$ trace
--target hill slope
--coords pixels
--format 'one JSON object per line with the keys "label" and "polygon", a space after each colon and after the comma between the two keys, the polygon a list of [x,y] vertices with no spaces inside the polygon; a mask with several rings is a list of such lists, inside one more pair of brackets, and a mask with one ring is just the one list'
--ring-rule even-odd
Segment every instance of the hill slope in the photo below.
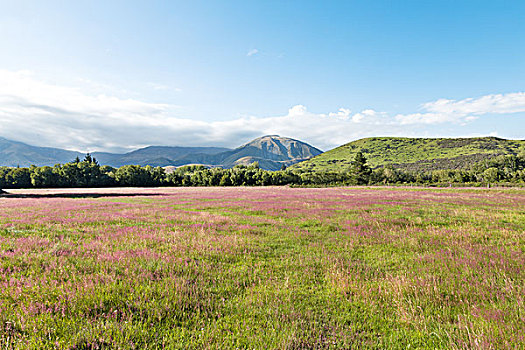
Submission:
{"label": "hill slope", "polygon": [[471,138],[409,138],[387,137],[374,137],[354,141],[331,150],[304,162],[292,166],[292,168],[301,171],[339,171],[349,166],[358,151],[362,152],[368,160],[368,164],[372,167],[378,167],[390,164],[397,168],[408,170],[428,170],[469,168],[474,163],[502,154],[517,154],[525,151],[525,140],[507,140],[493,137]]}

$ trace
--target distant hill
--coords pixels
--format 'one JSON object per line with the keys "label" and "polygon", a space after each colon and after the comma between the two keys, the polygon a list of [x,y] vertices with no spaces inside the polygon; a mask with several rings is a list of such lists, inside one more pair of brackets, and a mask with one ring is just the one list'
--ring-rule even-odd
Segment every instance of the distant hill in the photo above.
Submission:
{"label": "distant hill", "polygon": [[388,137],[371,137],[351,142],[326,152],[309,160],[295,165],[290,168],[302,171],[314,171],[318,170],[333,171],[339,171],[348,167],[358,151],[362,152],[368,160],[368,164],[372,167],[378,167],[390,164],[396,168],[415,171],[468,168],[476,163],[495,156],[525,152],[525,140],[509,140],[493,137],[469,138],[410,138]]}
{"label": "distant hill", "polygon": [[[239,164],[247,165],[257,161],[261,168],[269,170],[279,170],[283,165],[288,166],[320,154],[320,150],[300,141],[275,135],[258,138],[233,150],[219,147],[182,147],[152,146],[139,149],[123,154],[119,154],[103,152],[95,152],[91,154],[103,165],[109,165],[115,167],[131,164],[143,166],[147,165],[156,166],[179,166],[191,164],[201,164],[209,166],[229,168]],[[47,165],[52,166],[58,163],[65,163],[74,160],[77,156],[82,159],[85,154],[54,148],[31,146],[23,143],[0,138],[0,166],[19,166],[26,167],[33,164],[39,166]]]}
{"label": "distant hill", "polygon": [[[215,154],[231,150],[230,149],[221,147],[178,147],[150,146],[123,154],[100,152],[95,152],[91,154],[103,165],[109,165],[114,167],[118,167],[129,164],[140,165],[163,166],[168,165],[175,159],[187,156],[193,154]],[[14,167],[18,166],[25,167],[32,165],[41,166],[47,165],[52,166],[61,162],[61,164],[73,161],[77,157],[83,160],[84,153],[55,148],[32,146],[21,142],[9,140],[0,137],[0,166],[7,166]]]}
{"label": "distant hill", "polygon": [[84,155],[78,152],[71,151],[55,148],[32,146],[21,142],[13,141],[0,137],[0,166],[8,166],[15,167],[17,166],[26,167],[32,164],[39,166],[47,165],[51,165],[68,162],[73,160],[77,157],[83,157]]}
{"label": "distant hill", "polygon": [[150,146],[122,154],[116,154],[100,152],[94,152],[93,155],[101,164],[105,164],[117,167],[130,164],[145,166],[145,165],[156,166],[162,166],[171,165],[173,160],[198,154],[212,155],[227,151],[231,149],[219,147],[199,147],[155,146]]}

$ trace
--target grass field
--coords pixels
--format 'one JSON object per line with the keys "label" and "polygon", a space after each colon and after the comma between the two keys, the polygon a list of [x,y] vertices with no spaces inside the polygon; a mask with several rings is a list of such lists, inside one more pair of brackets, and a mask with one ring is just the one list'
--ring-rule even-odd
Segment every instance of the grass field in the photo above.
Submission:
{"label": "grass field", "polygon": [[422,348],[446,349],[457,348],[525,348],[525,190],[486,190],[355,188],[237,188],[190,188],[59,191],[16,191],[0,200],[0,348],[68,349],[253,348],[304,349],[319,348],[374,348],[391,349]]}

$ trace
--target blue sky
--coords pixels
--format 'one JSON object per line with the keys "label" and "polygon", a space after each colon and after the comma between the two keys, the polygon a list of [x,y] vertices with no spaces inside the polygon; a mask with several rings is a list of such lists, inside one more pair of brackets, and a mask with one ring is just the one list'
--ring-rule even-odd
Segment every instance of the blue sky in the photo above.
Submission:
{"label": "blue sky", "polygon": [[489,135],[518,139],[525,139],[525,1],[130,1],[19,1],[0,1],[0,136],[32,143],[81,150],[103,150],[120,151],[152,144],[165,145],[204,145],[237,146],[255,137],[269,133],[301,139],[325,150],[361,137],[383,135],[442,137]]}

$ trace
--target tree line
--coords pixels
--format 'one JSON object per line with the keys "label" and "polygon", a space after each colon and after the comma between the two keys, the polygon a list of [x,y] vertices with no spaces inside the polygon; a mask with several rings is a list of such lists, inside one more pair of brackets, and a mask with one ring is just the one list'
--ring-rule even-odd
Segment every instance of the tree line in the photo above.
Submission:
{"label": "tree line", "polygon": [[117,168],[99,164],[97,160],[88,153],[83,160],[77,159],[68,163],[51,166],[20,168],[0,167],[0,189],[19,188],[107,187],[130,186],[256,186],[283,185],[321,186],[334,185],[366,185],[399,184],[446,185],[454,183],[476,185],[499,183],[525,184],[525,155],[499,156],[474,165],[469,169],[453,170],[439,170],[422,172],[401,170],[388,166],[372,169],[367,165],[366,159],[362,153],[357,154],[351,166],[338,172],[326,172],[322,171],[302,172],[291,170],[269,171],[261,169],[256,162],[248,166],[240,165],[228,169],[213,168],[197,165],[180,167],[169,173],[162,167],[127,165]]}

